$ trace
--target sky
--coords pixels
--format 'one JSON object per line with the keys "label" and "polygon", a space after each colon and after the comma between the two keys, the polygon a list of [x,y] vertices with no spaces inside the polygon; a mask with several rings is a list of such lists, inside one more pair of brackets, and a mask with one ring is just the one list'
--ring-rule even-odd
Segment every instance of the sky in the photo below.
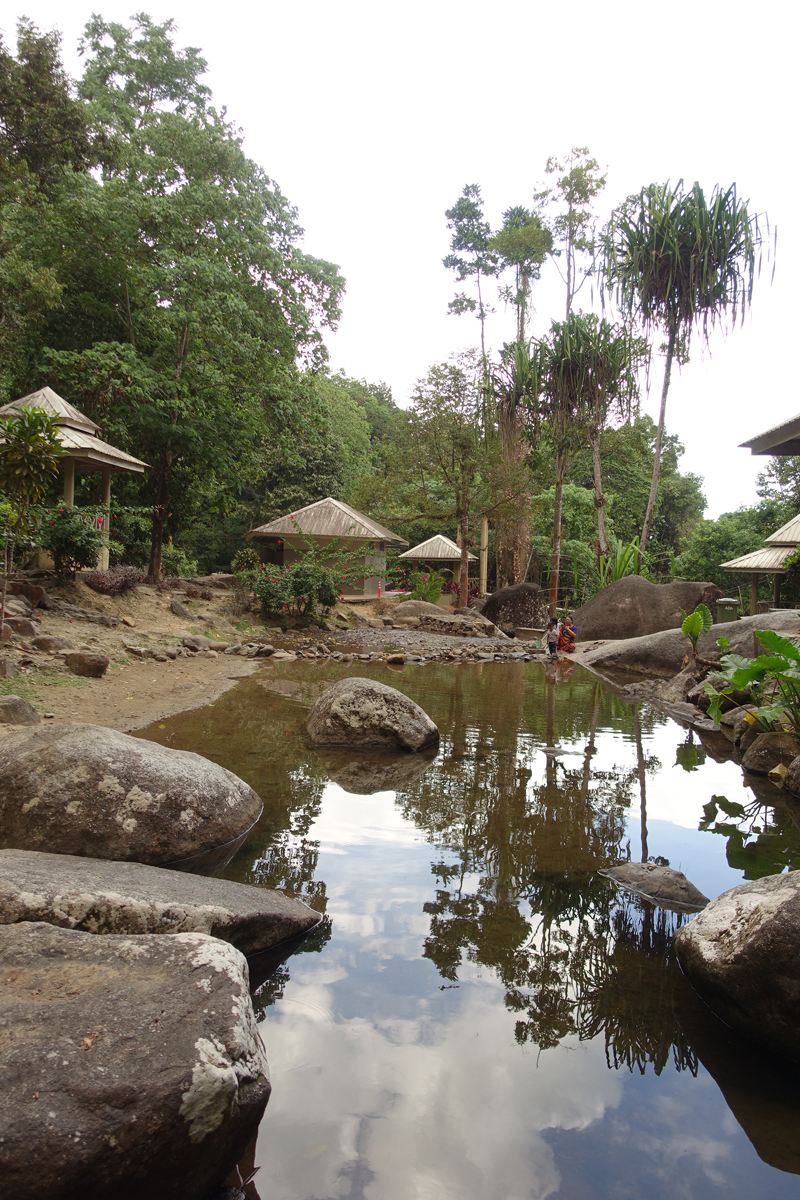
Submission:
{"label": "sky", "polygon": [[[307,252],[337,263],[348,282],[340,328],[326,338],[334,371],[391,385],[395,401],[406,407],[415,382],[433,364],[480,340],[477,320],[448,314],[447,301],[461,288],[442,264],[450,239],[444,214],[468,182],[480,184],[493,227],[510,204],[529,205],[549,155],[564,156],[572,146],[588,146],[609,175],[595,208],[602,221],[623,198],[653,181],[698,181],[707,189],[730,184],[778,229],[777,254],[762,270],[745,325],[712,337],[710,352],[694,342],[690,362],[672,379],[666,425],[686,445],[681,467],[703,477],[710,518],[756,500],[755,477],[767,461],[738,448],[740,442],[800,413],[795,377],[786,370],[796,335],[792,280],[797,275],[800,241],[792,215],[798,184],[798,159],[791,149],[797,116],[795,65],[798,13],[790,4],[675,0],[668,6],[616,0],[559,4],[434,0],[396,5],[351,0],[240,3],[232,10],[200,0],[153,0],[144,7],[154,20],[176,19],[178,44],[202,48],[215,101],[243,128],[246,149],[298,208]],[[23,12],[44,30],[61,30],[66,69],[80,75],[77,41],[93,7],[42,0],[24,0]],[[564,286],[550,263],[532,292],[532,335],[541,335],[564,308]],[[492,349],[513,338],[513,314],[498,301],[488,331]],[[663,365],[657,356],[641,408],[657,418]],[[134,4],[94,1],[105,20],[126,21]],[[0,21],[4,38],[13,45],[15,17],[9,5]],[[578,307],[593,307],[588,284],[578,298]]]}

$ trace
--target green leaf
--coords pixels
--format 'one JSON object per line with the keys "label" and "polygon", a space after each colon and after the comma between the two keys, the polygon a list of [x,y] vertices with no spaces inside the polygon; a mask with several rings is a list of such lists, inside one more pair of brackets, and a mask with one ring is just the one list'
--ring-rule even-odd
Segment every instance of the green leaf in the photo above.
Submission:
{"label": "green leaf", "polygon": [[763,631],[756,631],[755,635],[765,650],[774,655],[780,655],[785,658],[800,662],[800,650],[794,642],[787,638],[783,637],[774,631],[765,630]]}

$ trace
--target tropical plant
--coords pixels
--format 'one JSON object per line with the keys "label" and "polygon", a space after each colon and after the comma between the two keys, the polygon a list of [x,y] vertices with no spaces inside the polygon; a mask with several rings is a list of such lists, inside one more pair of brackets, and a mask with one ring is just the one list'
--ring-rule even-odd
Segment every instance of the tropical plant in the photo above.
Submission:
{"label": "tropical plant", "polygon": [[723,655],[716,676],[727,684],[721,690],[708,680],[703,687],[710,701],[708,715],[719,725],[724,699],[735,691],[749,691],[757,706],[751,717],[766,729],[783,726],[788,718],[796,736],[800,734],[800,648],[795,641],[768,630],[757,631],[755,635],[766,653],[751,660],[736,654]]}
{"label": "tropical plant", "polygon": [[239,549],[234,556],[232,561],[231,568],[234,574],[259,570],[261,566],[261,560],[256,550],[251,546],[247,546]]}
{"label": "tropical plant", "polygon": [[[570,315],[574,298],[593,270],[595,253],[594,218],[591,209],[592,202],[605,186],[607,175],[602,174],[598,161],[590,155],[588,147],[573,147],[569,155],[560,160],[553,156],[548,159],[545,170],[548,175],[557,175],[555,187],[536,194],[535,199],[540,204],[546,201],[561,203],[564,207],[553,221],[554,244],[560,247],[553,252],[555,264],[566,286],[566,319]],[[578,283],[578,265],[577,258],[579,254],[589,258],[590,264],[583,272],[583,277]],[[563,270],[559,267],[558,258],[563,253],[565,262]]]}
{"label": "tropical plant", "polygon": [[131,565],[118,565],[106,570],[98,570],[87,573],[83,581],[93,590],[101,594],[113,596],[123,595],[134,588],[145,579],[141,568]]}
{"label": "tropical plant", "polygon": [[480,281],[497,273],[498,254],[491,248],[491,227],[484,217],[480,185],[464,185],[461,196],[452,207],[446,211],[447,227],[451,232],[451,252],[443,260],[443,266],[456,272],[458,283],[474,277],[477,290],[477,301],[464,293],[458,293],[448,305],[449,312],[458,315],[476,310],[481,330],[481,347],[482,361],[486,363],[485,338],[485,319],[489,311],[484,302]]}
{"label": "tropical plant", "polygon": [[435,603],[440,599],[445,585],[444,577],[436,571],[425,573],[414,572],[410,577],[413,588],[411,599],[422,600]]}
{"label": "tropical plant", "polygon": [[639,541],[638,536],[626,545],[618,538],[612,538],[608,558],[600,558],[598,565],[601,587],[606,587],[622,578],[636,573],[639,550]]}
{"label": "tropical plant", "polygon": [[516,342],[525,342],[530,289],[533,281],[539,278],[542,264],[553,245],[552,233],[544,224],[540,216],[521,206],[514,206],[503,212],[503,227],[490,241],[490,248],[500,257],[499,269],[510,268],[514,273],[514,286],[501,288],[500,296],[506,303],[510,303],[516,308]]}
{"label": "tropical plant", "polygon": [[742,319],[750,304],[763,241],[758,216],[750,213],[747,202],[739,199],[735,185],[725,189],[715,185],[708,199],[698,182],[685,191],[682,179],[674,188],[668,184],[650,185],[615,211],[605,234],[604,273],[623,311],[641,320],[647,332],[656,328],[666,333],[665,366],[651,486],[641,536],[641,552],[646,550],[656,504],[666,406],[673,361],[686,358],[693,328],[697,328],[706,345],[714,325],[734,325],[740,314]]}
{"label": "tropical plant", "polygon": [[681,625],[681,632],[690,640],[693,659],[697,657],[697,648],[699,637],[711,629],[713,622],[713,617],[707,606],[701,603],[697,605],[694,611],[689,613],[682,609],[683,621]]}

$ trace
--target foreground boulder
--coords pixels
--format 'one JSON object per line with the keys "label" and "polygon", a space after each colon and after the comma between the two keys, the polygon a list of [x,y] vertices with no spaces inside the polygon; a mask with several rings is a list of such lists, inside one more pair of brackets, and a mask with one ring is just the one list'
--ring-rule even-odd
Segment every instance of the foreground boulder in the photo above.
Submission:
{"label": "foreground boulder", "polygon": [[70,672],[78,676],[90,678],[102,678],[108,668],[110,660],[103,654],[77,650],[63,652],[63,660]]}
{"label": "foreground boulder", "polygon": [[216,849],[243,835],[259,817],[263,805],[254,791],[237,776],[197,754],[171,749],[100,726],[78,723],[65,723],[12,732],[0,744],[0,848],[43,850],[88,857],[168,865]]}
{"label": "foreground boulder", "polygon": [[406,600],[392,606],[389,614],[393,619],[402,620],[410,618],[419,618],[425,616],[436,618],[447,615],[447,610],[436,604],[421,600]]}
{"label": "foreground boulder", "polygon": [[625,863],[599,872],[620,886],[637,894],[660,907],[680,912],[697,912],[709,903],[708,898],[695,887],[681,871],[651,863]]}
{"label": "foreground boulder", "polygon": [[439,730],[422,708],[398,690],[368,678],[355,677],[341,680],[325,691],[314,704],[308,718],[306,728],[313,745],[317,747],[345,747],[375,749],[399,749],[416,752],[438,743]]}
{"label": "foreground boulder", "polygon": [[302,902],[272,890],[135,863],[115,862],[13,849],[0,851],[0,924],[37,921],[98,934],[157,934],[199,932],[225,940],[246,955],[259,953],[306,932],[319,923],[319,915]]}
{"label": "foreground boulder", "polygon": [[0,1173],[4,1194],[17,1200],[142,1200],[199,1200],[226,1177],[254,1134],[269,1097],[268,1067],[249,998],[246,959],[232,946],[198,933],[161,937],[99,937],[36,923],[0,926],[3,984],[0,993],[0,1087],[5,1101],[0,1110]]}
{"label": "foreground boulder", "polygon": [[[602,672],[607,669],[672,678],[680,671],[690,645],[689,639],[677,628],[645,636],[609,642],[601,646],[583,651],[579,660]],[[763,652],[755,634],[756,630],[772,629],[786,636],[800,636],[800,621],[796,610],[778,610],[767,614],[743,618],[738,621],[713,625],[710,631],[699,639],[698,652],[707,661],[720,662],[721,652],[715,641],[724,636],[730,641],[729,652],[752,658]],[[585,637],[584,630],[579,623],[579,635],[582,643]]]}
{"label": "foreground boulder", "polygon": [[482,614],[485,618],[507,632],[511,632],[518,627],[528,628],[546,626],[548,617],[547,597],[538,584],[524,583],[495,591],[483,605]]}
{"label": "foreground boulder", "polygon": [[675,933],[675,948],[680,965],[703,1000],[729,1026],[800,1062],[800,872],[792,872],[745,883],[726,892],[710,903],[700,915]]}
{"label": "foreground boulder", "polygon": [[578,629],[578,641],[585,641],[639,637],[671,629],[679,629],[683,619],[682,609],[688,612],[693,611],[699,603],[705,604],[716,619],[716,600],[723,594],[715,584],[706,582],[684,582],[665,584],[655,584],[639,575],[630,575],[616,581],[603,589],[572,614]]}

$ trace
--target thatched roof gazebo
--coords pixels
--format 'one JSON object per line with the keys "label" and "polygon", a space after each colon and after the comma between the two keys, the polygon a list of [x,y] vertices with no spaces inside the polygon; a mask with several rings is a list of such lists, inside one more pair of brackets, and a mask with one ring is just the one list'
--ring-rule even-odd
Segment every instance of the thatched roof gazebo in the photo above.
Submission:
{"label": "thatched roof gazebo", "polygon": [[782,577],[786,574],[785,561],[800,545],[800,516],[796,516],[786,523],[766,539],[767,544],[764,548],[721,564],[723,569],[732,573],[749,574],[751,578],[750,614],[756,616],[758,612],[758,587],[761,574],[774,575],[773,594],[773,603],[777,606],[780,602],[780,588]]}
{"label": "thatched roof gazebo", "polygon": [[[56,420],[58,426],[57,435],[63,451],[60,466],[64,474],[63,498],[66,507],[74,506],[75,472],[99,472],[101,476],[101,503],[106,508],[110,508],[111,472],[143,473],[149,465],[105,442],[98,436],[100,427],[49,387],[45,387],[0,407],[0,417],[13,415],[24,408],[35,408],[43,411]],[[105,546],[101,551],[97,566],[104,570],[108,565],[108,550]]]}
{"label": "thatched roof gazebo", "polygon": [[251,530],[246,536],[246,541],[255,543],[263,560],[279,566],[288,566],[300,559],[307,548],[307,538],[321,547],[344,542],[350,551],[364,548],[361,560],[364,570],[363,578],[350,582],[344,593],[349,597],[377,595],[381,586],[385,587],[385,551],[388,546],[406,547],[409,543],[392,531],[341,501],[328,497]]}
{"label": "thatched roof gazebo", "polygon": [[[449,538],[443,535],[435,535],[419,545],[404,552],[398,558],[424,562],[461,562],[462,548]],[[475,555],[468,553],[468,561],[473,562],[478,561]]]}

